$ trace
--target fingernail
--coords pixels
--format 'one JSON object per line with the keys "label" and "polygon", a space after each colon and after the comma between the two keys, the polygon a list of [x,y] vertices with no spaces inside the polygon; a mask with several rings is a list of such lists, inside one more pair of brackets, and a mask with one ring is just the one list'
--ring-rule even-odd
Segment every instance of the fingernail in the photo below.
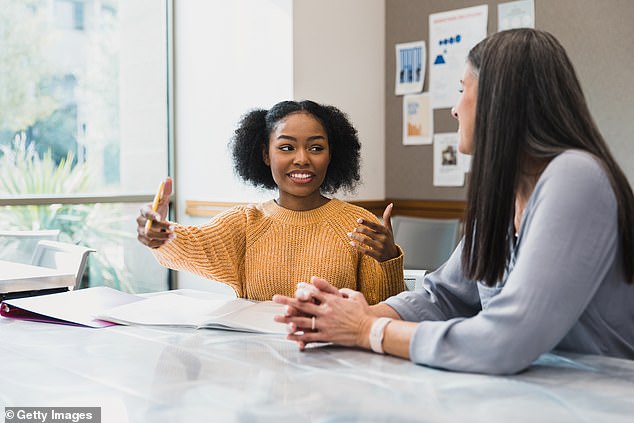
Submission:
{"label": "fingernail", "polygon": [[168,236],[169,239],[174,239],[176,236],[176,234],[174,233],[170,233]]}
{"label": "fingernail", "polygon": [[348,233],[347,234],[348,237],[352,237],[352,233],[350,232]]}
{"label": "fingernail", "polygon": [[357,220],[357,223],[363,223],[363,218],[362,220],[361,218]]}
{"label": "fingernail", "polygon": [[291,312],[291,310],[290,306],[285,306],[285,312],[286,316],[289,316]]}
{"label": "fingernail", "polygon": [[287,326],[286,331],[287,329],[287,333],[294,333],[293,323],[288,323]]}
{"label": "fingernail", "polygon": [[171,231],[174,231],[175,230],[175,226],[174,225],[171,225],[167,228]]}

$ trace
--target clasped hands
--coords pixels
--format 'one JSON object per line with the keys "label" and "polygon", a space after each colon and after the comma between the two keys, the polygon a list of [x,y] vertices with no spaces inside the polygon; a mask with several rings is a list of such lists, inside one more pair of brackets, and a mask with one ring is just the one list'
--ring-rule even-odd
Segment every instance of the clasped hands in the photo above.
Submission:
{"label": "clasped hands", "polygon": [[369,349],[368,335],[372,324],[376,318],[362,293],[346,288],[338,289],[330,284],[325,279],[312,276],[310,284],[300,282],[293,298],[275,294],[273,301],[280,304],[286,305],[286,314],[273,317],[275,321],[287,324],[289,329],[287,339],[295,341],[299,344],[300,349],[304,349],[307,344],[315,342],[331,342],[346,346],[356,346]]}

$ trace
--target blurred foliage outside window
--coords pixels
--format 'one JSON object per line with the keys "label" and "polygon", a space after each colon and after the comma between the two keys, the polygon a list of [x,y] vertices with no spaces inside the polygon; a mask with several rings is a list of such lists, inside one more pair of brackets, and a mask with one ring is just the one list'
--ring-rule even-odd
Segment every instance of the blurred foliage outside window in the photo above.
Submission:
{"label": "blurred foliage outside window", "polygon": [[[121,181],[123,173],[132,183],[142,178],[122,168],[122,150],[136,151],[129,143],[140,142],[132,137],[124,139],[121,134],[122,97],[121,92],[121,45],[127,32],[121,30],[119,13],[123,2],[114,0],[0,0],[0,199],[38,196],[53,197],[92,193],[129,194],[131,189],[142,189]],[[151,255],[136,242],[135,219],[140,204],[98,203],[9,206],[0,206],[0,230],[29,230],[60,229],[59,240],[86,245],[96,249],[89,262],[89,285],[105,285],[133,292],[166,289],[166,273],[151,260]],[[146,191],[151,192],[157,180],[166,173],[167,156],[163,158],[164,168],[158,169]],[[0,252],[16,248],[16,240],[0,238]],[[135,0],[137,7],[146,4],[165,9],[165,2],[158,0]],[[152,141],[164,144],[156,152],[167,155],[167,137]],[[158,92],[156,102],[164,102],[167,94]],[[135,269],[135,264],[145,263],[154,268]],[[165,44],[165,38],[153,41]],[[156,71],[166,73],[165,67]]]}

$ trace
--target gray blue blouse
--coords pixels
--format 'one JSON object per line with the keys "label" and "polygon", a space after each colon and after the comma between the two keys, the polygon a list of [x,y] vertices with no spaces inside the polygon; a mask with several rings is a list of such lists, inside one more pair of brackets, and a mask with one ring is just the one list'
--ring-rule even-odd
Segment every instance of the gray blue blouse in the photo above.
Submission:
{"label": "gray blue blouse", "polygon": [[405,320],[419,322],[410,343],[410,357],[413,362],[458,371],[504,374],[517,372],[527,367],[541,354],[555,348],[585,354],[595,354],[634,359],[634,284],[626,284],[618,235],[616,199],[608,178],[601,166],[590,154],[568,150],[552,160],[541,176],[526,206],[507,272],[498,286],[488,287],[481,283],[464,278],[461,265],[462,242],[443,266],[426,277],[422,289],[416,292],[404,292],[385,301]]}

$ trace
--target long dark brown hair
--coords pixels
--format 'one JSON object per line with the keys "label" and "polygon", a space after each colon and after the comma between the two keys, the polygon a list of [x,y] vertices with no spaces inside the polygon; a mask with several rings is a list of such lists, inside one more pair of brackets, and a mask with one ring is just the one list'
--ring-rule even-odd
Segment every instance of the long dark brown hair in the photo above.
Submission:
{"label": "long dark brown hair", "polygon": [[532,170],[524,164],[529,163],[545,165],[562,152],[572,149],[585,151],[596,157],[608,175],[617,200],[619,235],[625,274],[628,282],[634,282],[634,195],[624,174],[612,156],[589,111],[579,82],[573,67],[564,49],[554,36],[546,32],[532,29],[517,29],[497,33],[478,43],[469,53],[468,62],[478,75],[478,91],[474,135],[474,151],[468,196],[462,261],[466,277],[493,285],[502,278],[510,257],[511,240],[514,234],[515,197]]}

